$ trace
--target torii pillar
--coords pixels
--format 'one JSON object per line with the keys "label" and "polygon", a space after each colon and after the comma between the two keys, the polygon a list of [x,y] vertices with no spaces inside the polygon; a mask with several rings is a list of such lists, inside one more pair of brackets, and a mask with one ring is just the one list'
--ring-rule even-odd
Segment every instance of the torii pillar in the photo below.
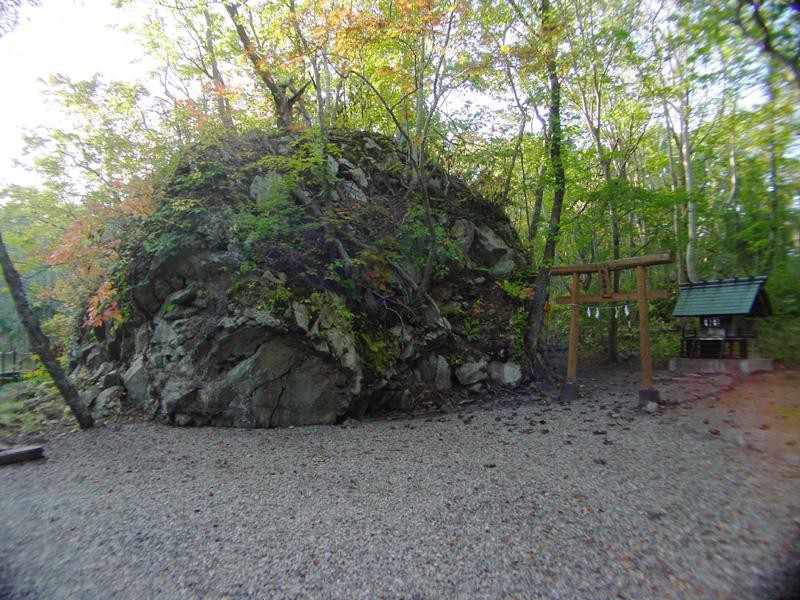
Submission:
{"label": "torii pillar", "polygon": [[[605,263],[598,263],[553,267],[550,271],[551,276],[572,275],[571,295],[556,298],[557,304],[569,304],[571,309],[569,344],[566,382],[562,388],[561,401],[572,401],[578,397],[577,373],[579,326],[579,312],[581,304],[624,301],[636,301],[638,306],[640,329],[640,347],[642,386],[639,392],[639,405],[643,408],[647,403],[660,401],[658,391],[653,388],[653,370],[649,330],[648,300],[666,298],[666,290],[648,290],[646,279],[646,266],[673,263],[672,252],[616,260]],[[635,293],[625,292],[611,292],[611,271],[635,268],[637,276],[637,289]],[[579,295],[580,273],[598,273],[602,290],[600,295]]]}

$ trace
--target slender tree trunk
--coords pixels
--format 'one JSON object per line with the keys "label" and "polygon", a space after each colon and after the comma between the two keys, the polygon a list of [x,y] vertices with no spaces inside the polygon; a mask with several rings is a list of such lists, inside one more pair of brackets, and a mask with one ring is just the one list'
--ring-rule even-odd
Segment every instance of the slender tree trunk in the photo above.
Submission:
{"label": "slender tree trunk", "polygon": [[[685,269],[685,264],[683,260],[680,238],[681,225],[680,220],[680,207],[676,200],[673,207],[673,234],[675,238],[676,262],[678,284],[686,282]],[[671,125],[668,114],[666,104],[664,104],[664,109],[669,173],[670,177],[670,188],[674,195],[678,187],[678,177],[676,171],[672,146]]]}
{"label": "slender tree trunk", "polygon": [[234,128],[231,112],[230,104],[226,96],[226,86],[218,65],[213,39],[212,25],[213,26],[211,15],[208,10],[204,8],[203,12],[206,25],[205,36],[205,44],[209,59],[212,71],[212,78],[215,88],[214,92],[218,113],[223,124],[229,129]]}
{"label": "slender tree trunk", "polygon": [[279,124],[283,127],[290,127],[294,120],[294,107],[297,103],[303,113],[301,99],[308,82],[297,92],[290,83],[278,81],[273,73],[269,70],[267,60],[260,53],[251,40],[243,24],[242,19],[238,12],[237,5],[227,2],[223,2],[224,7],[233,23],[243,52],[251,63],[257,75],[265,85],[272,96]]}
{"label": "slender tree trunk", "polygon": [[[769,189],[770,203],[770,225],[769,236],[770,242],[766,268],[769,272],[773,266],[778,244],[779,216],[778,165],[774,119],[771,119],[769,133],[769,179],[770,185]],[[775,62],[770,60],[770,67],[768,73],[768,97],[771,110],[777,99],[777,92],[774,80]]]}
{"label": "slender tree trunk", "polygon": [[[611,228],[612,242],[612,259],[616,260],[620,258],[620,242],[619,219],[616,208],[615,202],[611,198],[610,205]],[[607,357],[610,362],[618,362],[617,340],[618,326],[615,312],[610,311],[608,334],[608,352]],[[613,271],[612,278],[612,292],[618,292],[620,287],[620,271]]]}
{"label": "slender tree trunk", "polygon": [[547,168],[543,159],[537,170],[536,182],[536,186],[534,190],[534,204],[533,213],[528,233],[528,238],[533,252],[535,241],[538,234],[538,230],[541,220],[543,201],[545,177],[547,172]]}
{"label": "slender tree trunk", "polygon": [[19,317],[28,335],[31,348],[39,357],[61,394],[72,411],[80,427],[84,429],[94,426],[94,421],[90,413],[82,404],[78,391],[66,375],[52,352],[49,340],[42,331],[37,318],[33,312],[26,298],[20,276],[12,262],[0,232],[0,265],[7,283]]}
{"label": "slender tree trunk", "polygon": [[[746,38],[758,46],[770,59],[770,63],[780,63],[787,71],[795,86],[800,92],[800,53],[796,46],[792,53],[782,51],[775,43],[775,33],[771,31],[760,9],[769,3],[753,0],[737,0],[734,16],[734,21]],[[800,6],[796,0],[785,4],[785,9],[789,14],[793,10],[800,11]],[[746,6],[749,11],[753,26],[746,25],[742,14]],[[791,16],[786,16],[787,21],[790,22]],[[782,8],[784,3],[776,3]],[[772,64],[770,70],[774,69],[776,65]]]}
{"label": "slender tree trunk", "polygon": [[503,193],[503,204],[507,203],[509,198],[513,174],[517,159],[520,155],[524,133],[527,122],[527,115],[523,113],[520,124],[514,150],[512,154],[511,161],[505,179]]}
{"label": "slender tree trunk", "polygon": [[417,295],[419,300],[423,299],[430,288],[432,282],[437,248],[437,244],[435,226],[433,218],[428,187],[428,180],[424,154],[424,148],[421,148],[418,157],[418,167],[417,171],[423,202],[423,220],[427,230],[428,236],[428,251]]}
{"label": "slender tree trunk", "polygon": [[[612,181],[611,166],[611,160],[604,148],[600,135],[601,116],[599,103],[598,103],[596,124],[590,124],[589,128],[593,137],[603,173],[604,180],[608,190]],[[615,197],[608,197],[612,244],[612,260],[620,259],[620,227]],[[609,362],[618,362],[618,327],[617,318],[615,312],[610,312],[608,327],[607,346],[607,358]],[[612,276],[612,292],[619,292],[619,271],[615,271]],[[620,172],[620,179],[624,179],[624,174]],[[599,99],[599,92],[596,93]]]}
{"label": "slender tree trunk", "polygon": [[[609,212],[611,228],[612,248],[612,260],[620,259],[620,233],[619,218],[615,198],[609,197]],[[615,312],[610,312],[608,328],[607,351],[607,360],[614,363],[618,361],[617,341],[618,335],[618,324]],[[599,138],[599,129],[596,136],[597,149],[600,154],[604,177],[607,187],[612,183],[610,159],[606,156]],[[614,271],[612,277],[612,292],[619,292],[619,271]]]}
{"label": "slender tree trunk", "polygon": [[686,98],[681,115],[681,137],[682,155],[684,164],[685,186],[688,198],[688,239],[686,251],[686,267],[688,280],[693,282],[698,280],[696,265],[697,227],[697,204],[694,195],[695,190],[692,157],[691,139],[689,129],[688,98]]}
{"label": "slender tree trunk", "polygon": [[527,242],[529,251],[529,256],[533,256],[532,249],[531,240],[529,235],[532,223],[531,216],[531,209],[528,192],[528,182],[526,169],[525,165],[524,154],[521,154],[520,159],[520,167],[522,182],[523,204],[526,230],[528,234]]}
{"label": "slender tree trunk", "polygon": [[736,98],[734,93],[730,93],[731,99],[731,110],[732,122],[730,138],[729,159],[729,178],[730,188],[725,207],[727,209],[733,208],[738,198],[738,181],[737,148],[737,133],[736,129],[737,107]]}
{"label": "slender tree trunk", "polygon": [[[543,326],[550,278],[549,270],[555,258],[555,251],[560,232],[560,220],[566,188],[566,180],[561,151],[562,136],[560,102],[561,104],[561,83],[559,78],[557,62],[557,45],[554,39],[545,41],[551,45],[550,56],[546,64],[550,93],[549,103],[550,149],[550,161],[555,184],[553,202],[541,265],[538,271],[534,295],[528,320],[527,351],[532,366],[536,364],[536,356],[539,344],[540,334]],[[544,33],[552,33],[550,0],[541,0],[541,8],[542,28]]]}

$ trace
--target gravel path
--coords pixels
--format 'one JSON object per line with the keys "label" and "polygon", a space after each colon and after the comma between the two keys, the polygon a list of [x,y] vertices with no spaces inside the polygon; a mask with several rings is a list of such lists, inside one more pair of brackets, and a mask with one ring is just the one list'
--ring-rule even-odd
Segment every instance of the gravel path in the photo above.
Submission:
{"label": "gravel path", "polygon": [[767,598],[785,596],[800,545],[800,467],[709,433],[700,413],[673,410],[651,416],[634,411],[635,377],[587,382],[583,399],[568,407],[545,399],[511,398],[486,406],[467,405],[445,415],[342,426],[273,430],[176,429],[152,424],[131,424],[66,436],[47,445],[48,462],[0,468],[0,597],[23,598],[603,598],[702,597]]}

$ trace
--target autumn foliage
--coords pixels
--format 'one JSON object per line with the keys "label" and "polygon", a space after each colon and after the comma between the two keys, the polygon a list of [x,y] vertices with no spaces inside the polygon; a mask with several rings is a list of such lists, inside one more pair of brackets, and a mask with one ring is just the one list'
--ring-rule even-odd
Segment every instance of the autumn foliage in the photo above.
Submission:
{"label": "autumn foliage", "polygon": [[44,262],[52,267],[60,267],[64,274],[50,291],[50,296],[71,305],[78,298],[88,298],[88,305],[85,312],[84,327],[97,327],[108,321],[121,319],[122,315],[117,290],[111,277],[111,270],[119,259],[120,232],[135,221],[145,219],[153,213],[154,207],[151,181],[135,180],[127,185],[114,181],[113,186],[124,195],[118,202],[103,204],[98,203],[87,207],[81,216],[68,226],[66,233],[51,249]]}

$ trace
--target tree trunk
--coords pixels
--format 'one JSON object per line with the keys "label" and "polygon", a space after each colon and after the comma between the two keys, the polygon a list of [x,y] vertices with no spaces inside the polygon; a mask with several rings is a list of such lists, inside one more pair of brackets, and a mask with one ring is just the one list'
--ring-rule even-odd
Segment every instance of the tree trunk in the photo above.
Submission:
{"label": "tree trunk", "polygon": [[[778,214],[779,204],[778,177],[778,166],[776,144],[776,139],[774,119],[770,119],[769,133],[769,170],[770,220],[769,236],[770,242],[766,264],[767,274],[772,270],[778,245],[779,218]],[[770,60],[770,67],[768,71],[768,98],[771,110],[773,108],[777,99],[777,91],[774,80],[774,73],[775,67],[774,62]]]}
{"label": "tree trunk", "polygon": [[547,171],[544,159],[542,159],[542,163],[538,166],[536,181],[536,186],[534,190],[534,204],[532,217],[528,232],[528,238],[531,249],[531,259],[533,259],[533,251],[541,219],[544,191],[544,184]]}
{"label": "tree trunk", "polygon": [[527,122],[527,115],[523,112],[510,164],[506,175],[502,199],[503,206],[507,204],[509,198],[513,175],[514,170],[518,156],[520,156],[524,133]]}
{"label": "tree trunk", "polygon": [[[618,357],[617,342],[618,324],[615,312],[609,310],[610,314],[608,332],[608,352],[607,357],[610,362],[618,362]],[[612,257],[615,261],[620,258],[620,242],[619,219],[614,201],[612,198],[610,204],[611,229],[612,241]],[[612,275],[612,291],[615,293],[619,291],[620,285],[620,270],[615,270]]]}
{"label": "tree trunk", "polygon": [[681,142],[685,181],[685,187],[688,198],[688,239],[686,251],[686,269],[687,277],[690,282],[698,281],[696,266],[697,222],[697,204],[694,195],[694,177],[692,159],[691,139],[689,130],[688,97],[681,113]]}
{"label": "tree trunk", "polygon": [[212,72],[212,78],[215,88],[214,92],[217,109],[221,120],[225,127],[232,130],[234,126],[231,114],[230,104],[226,96],[226,86],[218,65],[213,39],[213,33],[212,28],[213,24],[211,16],[208,10],[204,8],[203,12],[206,25],[205,36],[205,41],[206,51],[208,54]]}
{"label": "tree trunk", "polygon": [[428,180],[424,154],[424,147],[419,151],[417,167],[417,171],[423,202],[423,219],[428,235],[428,251],[421,278],[417,295],[418,300],[422,300],[427,294],[430,288],[432,281],[437,249],[437,243],[435,226],[433,218],[428,187]]}
{"label": "tree trunk", "polygon": [[[560,221],[566,187],[566,178],[561,153],[562,136],[560,103],[561,99],[561,84],[558,73],[557,58],[557,45],[554,40],[545,40],[551,45],[550,54],[546,67],[550,90],[549,122],[550,130],[550,161],[555,183],[553,202],[541,266],[537,274],[536,285],[528,320],[527,351],[531,366],[535,365],[540,336],[544,320],[550,277],[549,271],[555,257],[555,251],[560,231]],[[552,34],[552,26],[549,22],[551,17],[550,0],[541,0],[542,32]]]}
{"label": "tree trunk", "polygon": [[[680,238],[681,225],[680,220],[680,208],[676,200],[673,209],[673,234],[675,238],[676,262],[678,284],[686,282],[685,269],[685,264],[683,260]],[[670,176],[670,188],[673,193],[678,189],[678,178],[675,166],[672,147],[671,125],[666,104],[664,104],[664,112],[665,120],[668,161],[669,172]],[[673,201],[675,200],[673,194]]]}
{"label": "tree trunk", "polygon": [[82,429],[90,428],[95,424],[90,412],[82,405],[78,391],[66,375],[52,352],[49,340],[42,331],[37,318],[33,312],[26,298],[20,276],[12,262],[0,232],[0,263],[19,317],[28,335],[31,348],[39,357]]}
{"label": "tree trunk", "polygon": [[[800,53],[795,45],[794,53],[783,52],[775,43],[774,37],[779,34],[770,30],[770,26],[760,10],[769,3],[753,0],[737,0],[734,16],[734,21],[746,38],[757,45],[770,59],[770,63],[779,62],[787,71],[795,86],[800,90]],[[792,9],[796,11],[800,10],[799,2],[777,3],[777,10],[783,10],[782,4],[786,4],[786,11],[790,13]],[[749,9],[755,31],[745,23],[742,14],[746,5]],[[786,20],[790,22],[791,16],[787,16]],[[775,67],[771,66],[770,71]]]}
{"label": "tree trunk", "polygon": [[250,61],[256,73],[265,85],[272,96],[278,122],[282,127],[287,128],[293,124],[293,106],[299,102],[308,84],[307,82],[299,91],[294,91],[289,82],[279,82],[268,68],[266,59],[260,53],[251,40],[243,24],[236,5],[226,2],[222,3],[234,25],[240,44],[245,55]]}

